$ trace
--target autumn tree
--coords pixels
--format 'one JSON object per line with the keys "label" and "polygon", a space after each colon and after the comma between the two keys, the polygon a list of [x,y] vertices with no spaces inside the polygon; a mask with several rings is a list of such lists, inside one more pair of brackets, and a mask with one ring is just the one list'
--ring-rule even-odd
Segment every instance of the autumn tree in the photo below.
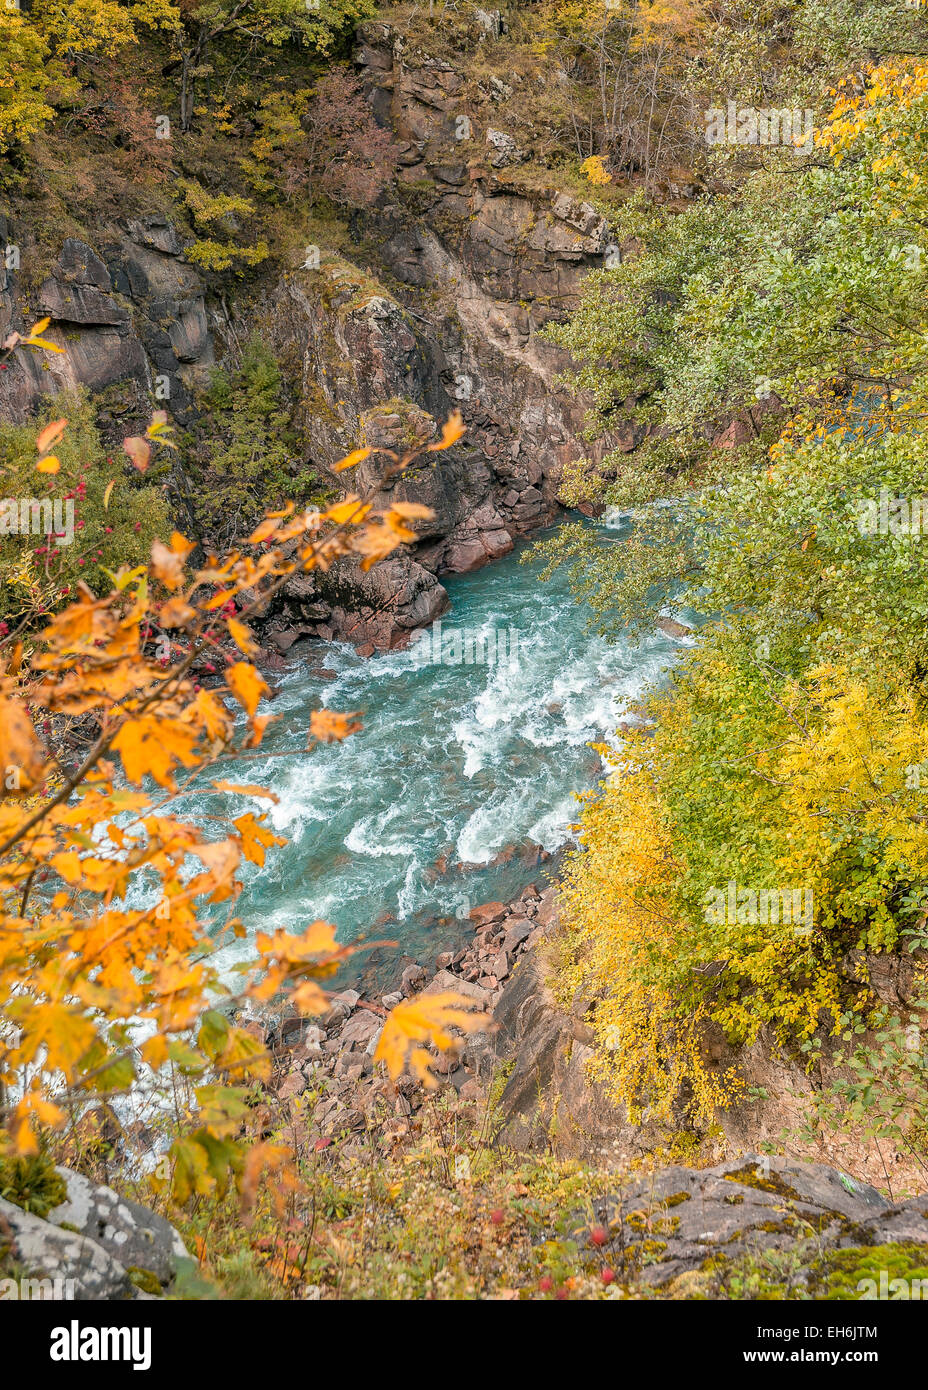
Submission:
{"label": "autumn tree", "polygon": [[286,44],[293,44],[317,56],[328,56],[356,23],[371,12],[366,0],[320,0],[311,6],[304,0],[208,0],[199,4],[194,2],[177,6],[178,23],[174,44],[177,54],[164,68],[164,75],[179,74],[180,129],[187,132],[193,124],[198,80],[208,71],[210,55],[223,43],[233,43],[246,53],[255,48],[279,49]]}
{"label": "autumn tree", "polygon": [[15,146],[26,142],[52,118],[53,111],[48,99],[49,78],[45,66],[49,53],[48,43],[17,9],[2,8],[0,12],[0,69],[6,76],[0,87],[0,153],[6,153]]}
{"label": "autumn tree", "polygon": [[[730,1044],[751,1043],[762,1025],[784,1047],[809,1054],[877,1018],[867,975],[848,962],[924,946],[928,909],[928,845],[925,834],[928,561],[924,547],[925,391],[924,131],[928,68],[902,55],[837,81],[808,158],[793,166],[779,159],[752,169],[729,194],[706,198],[675,214],[639,196],[617,218],[633,249],[620,266],[588,277],[578,314],[550,333],[577,361],[577,381],[592,397],[591,431],[604,439],[602,463],[579,464],[565,480],[571,500],[610,502],[634,515],[628,543],[604,546],[579,527],[567,527],[545,548],[550,565],[568,564],[574,587],[603,629],[640,636],[670,611],[698,624],[695,649],[679,660],[671,682],[642,705],[653,729],[623,742],[614,773],[583,808],[580,851],[568,863],[563,915],[573,936],[564,987],[595,997],[600,1072],[631,1107],[703,1123],[737,1081],[707,1067],[694,1020],[719,1031]],[[751,895],[795,890],[811,909],[803,918],[751,914]],[[720,917],[708,908],[730,886],[734,903]]]}
{"label": "autumn tree", "polygon": [[274,93],[263,99],[258,115],[259,129],[248,158],[241,161],[246,176],[261,193],[282,193],[288,202],[300,192],[314,199],[324,196],[336,203],[359,207],[372,205],[396,172],[398,147],[392,133],[377,124],[359,79],[342,66],[334,66],[323,74],[313,88],[293,93]]}
{"label": "autumn tree", "polygon": [[[265,1165],[280,1171],[283,1156],[268,1145],[248,1153],[239,1138],[250,1089],[268,1075],[268,1057],[261,1042],[216,1005],[234,999],[259,1007],[284,995],[304,1014],[326,1009],[325,983],[354,949],[337,941],[334,926],[324,921],[254,935],[255,955],[233,987],[214,962],[217,944],[249,931],[235,913],[238,866],[245,860],[260,865],[281,841],[262,814],[247,810],[212,835],[174,813],[174,797],[201,778],[224,790],[274,801],[273,790],[232,784],[222,778],[223,762],[259,748],[271,718],[259,708],[269,689],[252,660],[257,645],[248,624],[294,571],[322,569],[351,554],[367,568],[416,536],[409,523],[428,510],[408,502],[374,511],[369,495],[350,494],[330,507],[298,513],[292,504],[265,518],[236,552],[192,566],[193,544],[178,533],[153,543],[149,563],[122,566],[96,591],[84,581],[34,638],[14,630],[0,639],[0,769],[0,1153],[27,1155],[94,1101],[156,1082],[175,1068],[193,1081],[193,1116],[169,1153],[174,1198],[225,1191],[231,1181],[251,1190]],[[405,1067],[429,1081],[429,1045],[449,1047],[453,1029],[474,1027],[477,1017],[454,995],[401,1004],[386,1021],[378,1054],[395,1076]],[[350,736],[361,726],[358,712],[312,711],[306,731],[307,749]],[[123,446],[134,467],[144,474],[158,453],[173,446],[164,415]],[[69,422],[63,417],[39,432],[34,459],[38,477],[56,477]],[[93,730],[74,768],[59,762],[55,732],[78,719]],[[53,350],[37,324],[28,335],[11,334],[4,351]],[[223,667],[221,682],[206,690],[192,676],[205,651]],[[218,939],[207,934],[198,912],[204,904],[226,905]],[[152,629],[177,635],[171,658],[158,660],[149,640]],[[399,476],[416,456],[384,453],[383,478]],[[454,418],[427,451],[445,450],[463,431]],[[347,471],[372,453],[361,449],[336,466]]]}

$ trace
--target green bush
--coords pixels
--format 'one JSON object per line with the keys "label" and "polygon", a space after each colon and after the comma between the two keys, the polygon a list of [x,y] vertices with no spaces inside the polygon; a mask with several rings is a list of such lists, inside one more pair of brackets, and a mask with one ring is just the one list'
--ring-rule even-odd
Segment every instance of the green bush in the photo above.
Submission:
{"label": "green bush", "polygon": [[[40,620],[43,613],[53,611],[83,580],[97,593],[109,591],[111,581],[106,573],[147,560],[153,537],[169,535],[171,527],[162,490],[138,478],[122,453],[107,454],[94,423],[91,405],[84,394],[61,394],[35,421],[23,426],[0,425],[0,456],[3,472],[0,484],[0,617],[11,627]],[[55,418],[67,418],[64,436],[53,449],[61,464],[57,474],[37,472],[36,433],[46,423]],[[44,534],[46,526],[56,528],[63,521],[65,535]],[[35,509],[28,505],[31,499],[42,505]]]}

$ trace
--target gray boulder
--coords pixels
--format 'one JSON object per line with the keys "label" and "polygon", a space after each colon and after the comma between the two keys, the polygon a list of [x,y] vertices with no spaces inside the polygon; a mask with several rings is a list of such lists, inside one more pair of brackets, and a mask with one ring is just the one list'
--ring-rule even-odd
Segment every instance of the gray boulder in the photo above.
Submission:
{"label": "gray boulder", "polygon": [[[102,1301],[131,1299],[136,1291],[124,1266],[101,1245],[81,1234],[62,1229],[0,1198],[0,1251],[8,1247],[8,1258],[28,1280],[51,1281],[51,1290],[46,1296],[67,1299]],[[43,1297],[40,1285],[38,1296]]]}
{"label": "gray boulder", "polygon": [[58,1227],[71,1226],[101,1247],[124,1268],[138,1268],[152,1272],[163,1286],[168,1284],[174,1276],[178,1260],[189,1258],[180,1236],[171,1224],[151,1210],[120,1196],[109,1187],[95,1185],[83,1175],[60,1166],[57,1170],[67,1184],[68,1199],[49,1213],[49,1222]]}
{"label": "gray boulder", "polygon": [[[673,1167],[662,1169],[602,1199],[595,1207],[596,1221],[609,1233],[610,1249],[622,1263],[624,1275],[660,1288],[683,1275],[693,1275],[722,1254],[727,1262],[768,1250],[785,1250],[814,1235],[818,1251],[901,1242],[928,1243],[928,1195],[892,1205],[876,1189],[825,1166],[753,1153],[704,1170]],[[590,1225],[587,1220],[575,1232],[581,1243],[590,1243]]]}

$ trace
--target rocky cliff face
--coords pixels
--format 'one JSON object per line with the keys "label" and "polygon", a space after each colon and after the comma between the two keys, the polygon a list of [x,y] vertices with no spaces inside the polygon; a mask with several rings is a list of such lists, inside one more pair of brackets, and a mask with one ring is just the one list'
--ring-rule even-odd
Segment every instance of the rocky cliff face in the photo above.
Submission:
{"label": "rocky cliff face", "polygon": [[[375,112],[403,140],[402,167],[394,189],[356,223],[358,262],[326,260],[289,276],[263,303],[264,328],[282,354],[299,365],[310,457],[324,468],[358,443],[400,450],[429,437],[452,410],[460,410],[467,428],[466,442],[394,483],[388,496],[427,504],[435,518],[419,525],[420,542],[387,573],[360,582],[349,566],[315,587],[314,602],[331,601],[331,611],[317,626],[321,635],[348,634],[358,645],[393,646],[448,605],[436,576],[476,568],[511,550],[515,537],[555,521],[563,465],[591,447],[580,443],[585,404],[558,385],[567,357],[539,337],[539,330],[575,306],[583,276],[620,252],[594,208],[552,188],[527,189],[514,177],[521,153],[491,128],[480,145],[469,121],[455,112],[463,78],[446,64],[407,49],[388,26],[374,22],[361,27],[356,60]],[[357,481],[366,488],[376,481],[376,455],[358,470]],[[297,594],[287,607],[286,622],[308,621]],[[596,448],[616,447],[611,438]]]}
{"label": "rocky cliff face", "polygon": [[[204,285],[195,269],[183,262],[183,240],[166,216],[154,213],[117,227],[101,227],[94,246],[74,237],[64,239],[59,256],[36,285],[24,289],[18,271],[0,262],[0,336],[28,321],[30,315],[51,317],[53,324],[48,336],[65,350],[61,355],[35,355],[18,350],[0,380],[0,418],[22,423],[44,396],[82,385],[96,395],[118,386],[121,414],[147,416],[153,401],[167,403],[175,416],[183,419],[193,407],[191,388],[216,359]],[[0,236],[27,271],[34,251],[28,230],[0,217]]]}
{"label": "rocky cliff face", "polygon": [[[359,443],[402,449],[430,437],[453,410],[460,410],[468,430],[464,442],[393,483],[389,496],[424,502],[435,518],[419,525],[420,539],[381,574],[365,576],[348,564],[313,585],[296,580],[271,619],[286,646],[297,632],[348,637],[361,647],[395,646],[448,606],[440,575],[473,569],[509,551],[517,536],[552,522],[558,514],[557,492],[564,463],[579,453],[583,405],[557,385],[565,356],[537,336],[543,325],[571,310],[583,275],[612,255],[606,224],[591,207],[551,188],[520,187],[517,178],[521,154],[509,137],[491,128],[481,137],[455,108],[463,77],[426,54],[410,52],[387,25],[362,25],[355,59],[374,110],[403,143],[399,177],[373,209],[355,217],[350,259],[311,247],[303,265],[266,280],[257,296],[210,294],[199,271],[184,261],[185,239],[166,211],[141,213],[64,242],[57,260],[24,291],[18,271],[0,269],[0,332],[48,314],[65,355],[50,360],[19,351],[0,379],[0,416],[21,422],[44,394],[80,384],[114,399],[114,431],[165,403],[181,423],[195,411],[195,390],[232,338],[258,329],[286,362],[300,409],[304,463],[322,471]],[[28,229],[4,224],[0,236],[31,258]],[[376,481],[376,455],[358,473],[364,487]]]}

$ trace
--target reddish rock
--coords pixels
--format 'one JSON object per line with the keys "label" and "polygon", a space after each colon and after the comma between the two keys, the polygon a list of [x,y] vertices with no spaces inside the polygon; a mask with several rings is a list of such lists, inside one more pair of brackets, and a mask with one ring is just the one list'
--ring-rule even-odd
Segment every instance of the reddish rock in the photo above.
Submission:
{"label": "reddish rock", "polygon": [[492,961],[490,965],[490,969],[491,973],[495,978],[494,984],[507,978],[510,973],[511,967],[509,957],[506,951],[504,950],[498,953]]}
{"label": "reddish rock", "polygon": [[490,557],[478,537],[469,537],[452,543],[446,551],[442,569],[454,573],[466,573],[485,565]]}
{"label": "reddish rock", "polygon": [[667,617],[662,617],[657,620],[657,627],[666,635],[672,638],[678,639],[686,637],[691,635],[691,629],[675,620]]}
{"label": "reddish rock", "polygon": [[547,927],[553,924],[557,917],[556,889],[552,886],[546,889],[542,895],[537,910],[537,920],[542,927]]}
{"label": "reddish rock", "polygon": [[489,559],[497,559],[513,550],[514,543],[512,537],[506,529],[502,529],[481,534],[481,541]]}
{"label": "reddish rock", "polygon": [[475,922],[478,926],[490,923],[503,917],[506,911],[506,904],[499,901],[494,901],[474,907],[468,915],[471,921]]}

